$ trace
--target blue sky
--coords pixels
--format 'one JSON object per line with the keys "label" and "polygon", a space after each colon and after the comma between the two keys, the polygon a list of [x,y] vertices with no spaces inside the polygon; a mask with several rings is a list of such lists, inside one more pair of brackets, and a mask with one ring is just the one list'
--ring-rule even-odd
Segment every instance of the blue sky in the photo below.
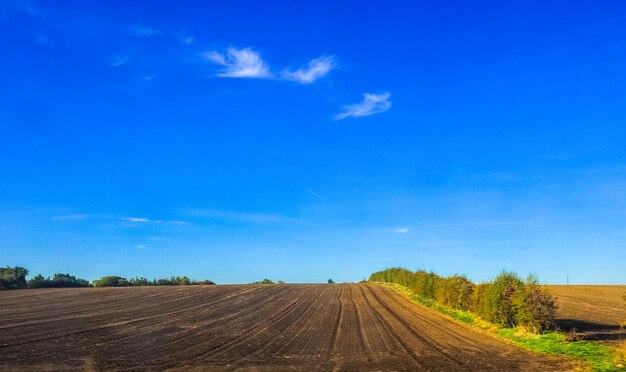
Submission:
{"label": "blue sky", "polygon": [[267,277],[291,282],[356,281],[389,266],[430,269],[442,274],[462,273],[477,281],[490,279],[503,269],[536,274],[544,282],[563,283],[568,274],[572,283],[626,283],[626,5],[620,1],[492,3],[442,2],[220,2],[2,1],[0,13],[0,265],[23,265],[35,273],[68,272],[91,280],[107,274],[155,277],[183,275],[225,283],[243,283]]}

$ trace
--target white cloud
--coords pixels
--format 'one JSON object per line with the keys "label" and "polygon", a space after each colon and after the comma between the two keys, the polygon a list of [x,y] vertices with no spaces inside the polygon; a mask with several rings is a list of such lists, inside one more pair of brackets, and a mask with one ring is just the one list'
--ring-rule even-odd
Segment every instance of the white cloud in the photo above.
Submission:
{"label": "white cloud", "polygon": [[128,217],[130,218],[125,218],[123,219],[130,222],[143,223],[154,222],[150,219],[146,218],[132,217]]}
{"label": "white cloud", "polygon": [[375,94],[365,93],[363,101],[359,103],[345,106],[343,112],[335,116],[335,120],[340,120],[349,117],[363,117],[384,112],[390,109],[392,105],[391,101],[389,101],[390,93],[386,92],[382,94]]}
{"label": "white cloud", "polygon": [[109,58],[109,60],[108,65],[111,67],[117,67],[125,64],[130,60],[129,57],[125,56],[113,56]]}
{"label": "white cloud", "polygon": [[319,200],[324,201],[325,201],[325,198],[323,197],[319,194],[311,190],[307,189],[307,192],[319,199]]}
{"label": "white cloud", "polygon": [[136,35],[145,37],[150,36],[163,34],[163,32],[147,27],[141,25],[137,25],[133,27],[132,27],[131,31]]}
{"label": "white cloud", "polygon": [[393,231],[399,234],[403,234],[407,233],[410,229],[405,227],[401,227],[397,228],[394,228]]}
{"label": "white cloud", "polygon": [[227,49],[226,55],[215,51],[206,52],[201,55],[208,61],[219,65],[224,66],[224,70],[216,75],[222,77],[241,78],[270,78],[272,75],[269,68],[261,58],[258,53],[249,48],[237,49],[232,47]]}
{"label": "white cloud", "polygon": [[334,56],[324,56],[312,60],[309,62],[307,67],[292,71],[288,69],[283,70],[282,77],[286,80],[295,81],[302,84],[310,84],[323,77],[336,67]]}
{"label": "white cloud", "polygon": [[260,213],[243,213],[228,211],[213,209],[197,209],[197,210],[188,211],[190,215],[204,218],[220,220],[227,220],[236,222],[253,223],[270,223],[287,221],[289,219],[285,217],[277,215]]}
{"label": "white cloud", "polygon": [[189,32],[185,30],[181,30],[181,31],[174,33],[174,35],[181,44],[190,45],[195,41],[194,37]]}
{"label": "white cloud", "polygon": [[143,249],[147,246],[144,244],[136,244],[138,245],[133,246],[133,248],[138,249]]}

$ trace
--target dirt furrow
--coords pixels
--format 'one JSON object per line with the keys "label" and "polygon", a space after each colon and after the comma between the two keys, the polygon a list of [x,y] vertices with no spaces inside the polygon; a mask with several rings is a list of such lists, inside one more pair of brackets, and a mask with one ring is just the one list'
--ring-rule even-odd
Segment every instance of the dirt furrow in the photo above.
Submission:
{"label": "dirt furrow", "polygon": [[72,289],[0,292],[0,371],[77,370],[157,371],[164,370],[218,370],[251,369],[263,371],[298,370],[385,370],[404,371],[427,370],[447,371],[468,370],[566,370],[573,365],[569,361],[525,351],[459,324],[400,296],[388,288],[375,285],[351,284],[301,285]]}

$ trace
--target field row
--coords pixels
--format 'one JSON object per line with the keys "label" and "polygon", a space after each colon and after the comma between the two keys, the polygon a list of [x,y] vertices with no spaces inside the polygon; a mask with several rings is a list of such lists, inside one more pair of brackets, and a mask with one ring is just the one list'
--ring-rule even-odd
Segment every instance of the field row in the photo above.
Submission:
{"label": "field row", "polygon": [[7,291],[0,294],[0,365],[5,369],[134,369],[159,370],[166,368],[207,367],[218,368],[249,367],[254,366],[269,370],[296,368],[308,369],[397,370],[495,370],[562,369],[565,361],[522,350],[460,325],[401,297],[390,289],[374,285],[339,285],[219,286],[58,289]]}

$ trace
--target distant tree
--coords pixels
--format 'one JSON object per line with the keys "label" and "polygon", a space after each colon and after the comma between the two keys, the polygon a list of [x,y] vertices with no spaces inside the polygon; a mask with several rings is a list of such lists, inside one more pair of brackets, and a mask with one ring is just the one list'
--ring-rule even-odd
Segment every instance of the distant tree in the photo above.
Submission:
{"label": "distant tree", "polygon": [[129,280],[123,277],[119,276],[106,276],[93,281],[93,285],[97,287],[119,287],[130,286],[133,284]]}
{"label": "distant tree", "polygon": [[133,278],[129,281],[132,286],[149,286],[154,285],[154,282],[142,277],[135,277],[137,278]]}
{"label": "distant tree", "polygon": [[328,279],[328,284],[334,284],[335,283],[332,279]]}
{"label": "distant tree", "polygon": [[267,279],[260,280],[262,281],[257,281],[250,284],[262,284],[264,285],[275,284],[272,280],[265,278]]}
{"label": "distant tree", "polygon": [[12,267],[8,267],[0,268],[0,289],[12,289],[25,288],[27,285],[26,277],[28,274],[28,270],[22,267],[18,266]]}
{"label": "distant tree", "polygon": [[44,277],[40,274],[38,274],[30,280],[29,279],[28,286],[31,288],[43,288],[47,287],[46,284],[46,278]]}
{"label": "distant tree", "polygon": [[30,288],[44,288],[67,287],[89,287],[90,283],[86,280],[78,278],[69,274],[57,273],[51,278],[45,278],[41,275],[36,276],[27,283]]}

